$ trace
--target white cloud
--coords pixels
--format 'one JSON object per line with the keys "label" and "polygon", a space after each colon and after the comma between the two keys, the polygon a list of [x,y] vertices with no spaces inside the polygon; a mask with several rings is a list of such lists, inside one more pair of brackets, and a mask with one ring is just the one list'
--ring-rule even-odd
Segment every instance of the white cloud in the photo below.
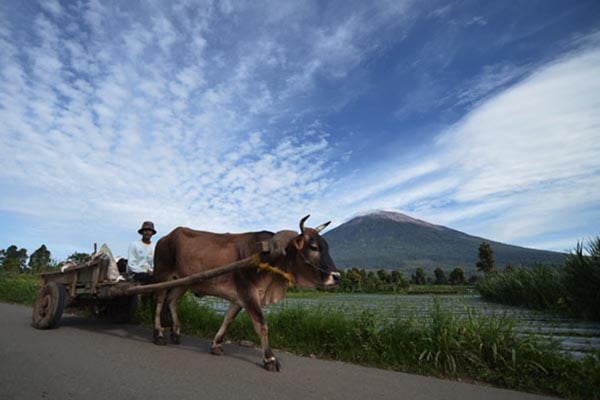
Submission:
{"label": "white cloud", "polygon": [[58,0],[41,0],[40,3],[41,7],[46,11],[50,13],[55,16],[58,16],[63,13],[63,9]]}
{"label": "white cloud", "polygon": [[[186,0],[144,6],[90,0],[62,7],[56,1],[45,2],[26,28],[14,26],[11,18],[0,15],[0,120],[4,123],[0,131],[0,212],[14,215],[33,232],[25,240],[47,241],[50,248],[67,249],[105,240],[121,253],[142,219],[154,219],[162,235],[177,224],[218,231],[295,228],[299,218],[310,211],[316,224],[332,218],[338,223],[363,209],[398,208],[433,222],[452,222],[457,227],[494,238],[525,243],[560,242],[562,237],[538,238],[535,232],[554,232],[553,224],[583,231],[585,222],[598,218],[598,195],[589,189],[598,184],[599,54],[593,40],[580,44],[584,49],[565,56],[515,84],[532,69],[508,64],[483,70],[458,97],[459,104],[474,104],[472,111],[444,133],[415,161],[382,161],[367,171],[351,171],[326,125],[305,122],[316,119],[314,111],[338,109],[367,87],[352,77],[380,54],[382,47],[400,42],[413,21],[410,1],[361,2],[318,18],[320,8],[314,3],[263,3],[250,7],[239,3],[201,4]],[[350,89],[325,101],[316,95],[322,82],[347,85]],[[449,8],[432,14],[447,15]]]}
{"label": "white cloud", "polygon": [[479,74],[468,81],[464,85],[464,89],[446,99],[449,103],[454,104],[459,106],[475,102],[480,104],[488,95],[493,94],[498,90],[513,84],[519,79],[529,72],[534,66],[517,66],[505,63],[485,66]]}
{"label": "white cloud", "polygon": [[[278,67],[285,58],[279,45],[263,40],[259,51],[247,57],[234,58],[220,72],[208,60],[219,53],[208,53],[211,44],[201,35],[210,35],[206,24],[203,32],[193,29],[191,42],[180,42],[168,14],[156,9],[146,18],[94,1],[82,4],[86,19],[79,21],[79,9],[70,8],[60,17],[77,25],[53,19],[54,13],[35,16],[35,30],[41,41],[17,42],[10,28],[2,29],[0,43],[3,56],[0,72],[4,84],[0,88],[0,118],[4,123],[0,139],[0,182],[3,188],[0,209],[42,227],[34,237],[51,238],[50,232],[60,231],[49,247],[64,248],[64,244],[107,240],[121,253],[141,220],[154,219],[163,234],[176,225],[185,225],[217,231],[292,227],[314,204],[316,196],[327,185],[328,161],[332,150],[326,132],[310,128],[309,140],[305,141],[303,128],[282,131],[262,119],[288,109],[279,96],[274,95],[268,76],[261,78],[264,60],[271,60],[269,68]],[[161,51],[150,54],[147,50],[156,44]],[[88,224],[95,227],[92,232],[80,231]],[[205,22],[209,13],[197,16]],[[261,132],[251,127],[261,125]]]}
{"label": "white cloud", "polygon": [[[531,245],[549,243],[559,244],[553,249],[562,250],[568,242],[571,248],[581,236],[597,234],[597,223],[600,219],[600,191],[596,190],[600,182],[600,47],[595,41],[537,69],[525,79],[486,99],[455,124],[437,136],[433,144],[418,162],[408,163],[389,161],[380,168],[384,171],[398,171],[391,177],[378,171],[354,176],[341,185],[358,184],[357,188],[343,192],[345,208],[336,212],[346,217],[357,212],[351,207],[359,205],[365,209],[381,208],[403,210],[429,221],[450,224],[465,231],[494,239]],[[498,72],[485,72],[478,78],[479,84],[466,90],[465,98],[475,97],[511,80],[518,72],[502,69]],[[484,75],[491,80],[488,84],[483,79]],[[370,184],[360,185],[361,180]]]}

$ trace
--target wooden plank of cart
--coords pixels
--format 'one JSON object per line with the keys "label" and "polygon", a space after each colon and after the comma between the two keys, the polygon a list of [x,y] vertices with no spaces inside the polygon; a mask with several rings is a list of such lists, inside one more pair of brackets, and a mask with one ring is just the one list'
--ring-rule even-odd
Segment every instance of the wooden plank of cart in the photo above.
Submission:
{"label": "wooden plank of cart", "polygon": [[256,268],[260,266],[260,256],[257,254],[231,264],[171,281],[144,285],[133,281],[126,281],[116,282],[108,280],[109,259],[105,257],[94,257],[89,261],[62,271],[45,272],[40,274],[41,279],[40,286],[33,310],[33,317],[32,326],[38,329],[50,329],[58,326],[65,308],[77,309],[91,306],[97,309],[105,310],[109,318],[115,322],[129,322],[132,318],[138,305],[138,293],[151,293],[159,289],[166,289],[178,286],[188,286],[196,282],[212,278],[241,268]]}

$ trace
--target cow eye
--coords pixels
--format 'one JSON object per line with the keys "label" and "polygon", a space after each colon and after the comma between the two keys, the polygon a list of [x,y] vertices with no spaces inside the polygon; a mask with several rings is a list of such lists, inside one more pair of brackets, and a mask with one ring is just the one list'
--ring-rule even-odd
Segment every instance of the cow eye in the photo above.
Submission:
{"label": "cow eye", "polygon": [[314,251],[319,251],[319,248],[317,244],[313,242],[309,243],[309,248]]}

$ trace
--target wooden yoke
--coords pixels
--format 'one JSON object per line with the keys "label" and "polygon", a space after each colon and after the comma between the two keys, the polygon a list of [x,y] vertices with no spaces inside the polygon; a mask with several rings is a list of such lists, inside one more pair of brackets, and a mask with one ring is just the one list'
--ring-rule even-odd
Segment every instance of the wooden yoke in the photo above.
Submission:
{"label": "wooden yoke", "polygon": [[122,295],[129,295],[152,292],[161,289],[166,289],[181,286],[189,286],[196,282],[209,279],[238,269],[255,268],[260,265],[260,259],[258,255],[254,255],[233,263],[211,270],[190,275],[186,277],[170,281],[145,285],[134,286],[126,289]]}
{"label": "wooden yoke", "polygon": [[271,265],[267,262],[262,260],[267,252],[268,254],[268,244],[263,242],[261,246],[262,254],[256,254],[238,261],[210,270],[190,275],[186,277],[164,282],[142,285],[132,286],[116,286],[111,289],[111,295],[115,296],[130,295],[153,292],[157,290],[166,289],[182,286],[190,286],[196,282],[210,279],[239,269],[256,268],[279,275],[285,278],[290,286],[293,284],[293,276],[289,273]]}

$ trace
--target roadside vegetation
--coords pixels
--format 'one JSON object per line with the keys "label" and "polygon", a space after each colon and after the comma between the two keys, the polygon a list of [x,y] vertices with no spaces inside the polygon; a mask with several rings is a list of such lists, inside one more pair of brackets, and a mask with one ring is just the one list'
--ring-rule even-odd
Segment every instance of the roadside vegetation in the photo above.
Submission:
{"label": "roadside vegetation", "polygon": [[567,256],[564,265],[558,266],[544,266],[540,265],[530,268],[506,268],[503,272],[488,271],[483,279],[477,283],[477,289],[484,300],[512,305],[523,306],[540,310],[547,310],[565,313],[582,318],[600,321],[600,236],[585,245],[578,243],[576,249]]}
{"label": "roadside vegetation", "polygon": [[30,305],[34,304],[39,286],[39,277],[32,274],[26,274],[11,272],[0,272],[0,301],[12,303],[16,303]]}
{"label": "roadside vegetation", "polygon": [[[383,318],[374,311],[339,312],[326,307],[308,308],[300,306],[288,306],[271,310],[268,315],[270,337],[273,347],[295,353],[389,369],[456,379],[486,382],[501,387],[582,399],[600,399],[600,352],[592,352],[580,361],[559,350],[558,343],[537,336],[518,334],[513,319],[502,315],[486,316],[467,310],[466,315],[444,307],[436,301],[434,307],[420,317]],[[480,257],[487,260],[478,265],[486,277],[476,285],[484,298],[509,304],[567,312],[587,318],[598,319],[600,276],[600,237],[585,247],[580,244],[561,267],[507,268],[503,273],[495,272],[491,250],[482,245]],[[428,277],[422,269],[417,269],[414,275],[406,279],[401,274],[387,271],[367,271],[356,268],[345,272],[339,291],[347,293],[381,292],[392,293],[448,294],[469,289],[459,271],[455,272],[453,281],[441,270]],[[42,262],[35,261],[26,269],[24,256],[17,265],[11,255],[20,256],[16,247],[0,254],[4,268],[0,272],[0,301],[32,305],[35,299],[39,282],[38,276],[29,272],[45,269]],[[223,314],[198,303],[189,293],[180,301],[180,312],[184,333],[211,339],[222,323]],[[232,341],[251,340],[259,344],[247,314],[242,313],[229,329],[227,339]],[[152,311],[143,301],[136,322],[150,326]],[[307,297],[330,296],[330,292],[314,291],[292,292],[289,297]],[[47,259],[50,255],[42,250],[38,252]]]}
{"label": "roadside vegetation", "polygon": [[[515,323],[513,319],[499,315],[492,318],[468,311],[465,318],[442,306],[437,302],[425,318],[383,319],[376,313],[367,311],[342,313],[334,312],[326,307],[306,308],[299,306],[285,307],[269,312],[268,319],[270,341],[274,348],[287,350],[296,354],[342,361],[394,370],[449,378],[480,381],[507,388],[564,396],[569,398],[600,399],[600,352],[590,354],[584,360],[577,360],[559,351],[557,343],[532,336],[517,335],[514,329]],[[222,323],[222,314],[198,303],[193,296],[188,294],[182,300],[179,307],[183,332],[211,339]],[[242,313],[229,328],[227,338],[232,341],[251,340],[258,346],[258,339],[246,314]],[[138,321],[152,326],[152,314],[150,309],[141,309]]]}
{"label": "roadside vegetation", "polygon": [[[325,307],[307,308],[297,306],[271,310],[268,315],[271,344],[276,348],[299,354],[401,371],[458,379],[481,381],[502,387],[583,399],[600,399],[600,352],[590,354],[584,360],[577,360],[560,352],[557,344],[537,337],[517,335],[514,330],[514,320],[503,316],[487,317],[468,311],[466,318],[436,303],[427,316],[418,318],[384,319],[374,312],[364,311],[342,313],[333,311]],[[198,303],[193,295],[187,294],[182,300],[179,307],[184,333],[212,339],[222,321],[222,314]],[[33,304],[38,286],[38,279],[34,274],[0,273],[0,300],[17,303]],[[251,340],[259,344],[247,314],[242,313],[229,329],[227,339],[232,341]],[[151,326],[152,312],[147,304],[138,310],[137,323]]]}

